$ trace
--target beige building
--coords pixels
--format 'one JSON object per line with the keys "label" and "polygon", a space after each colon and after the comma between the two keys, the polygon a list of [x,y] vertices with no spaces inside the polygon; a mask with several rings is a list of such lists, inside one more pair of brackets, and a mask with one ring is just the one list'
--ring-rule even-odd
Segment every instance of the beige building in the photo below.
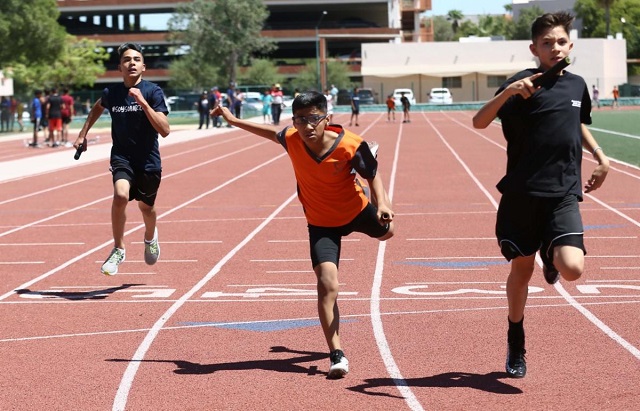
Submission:
{"label": "beige building", "polygon": [[[382,96],[391,94],[394,88],[412,88],[418,104],[428,102],[427,94],[432,87],[448,87],[453,95],[454,102],[471,102],[488,100],[493,96],[498,86],[510,76],[523,69],[535,67],[539,64],[529,50],[530,41],[515,41],[445,42],[390,44],[386,43],[362,44],[362,73],[364,87],[370,87]],[[601,98],[609,98],[614,85],[619,85],[627,82],[626,45],[625,39],[575,39],[571,55],[572,63],[568,70],[583,77],[589,86],[594,84],[599,88]]]}

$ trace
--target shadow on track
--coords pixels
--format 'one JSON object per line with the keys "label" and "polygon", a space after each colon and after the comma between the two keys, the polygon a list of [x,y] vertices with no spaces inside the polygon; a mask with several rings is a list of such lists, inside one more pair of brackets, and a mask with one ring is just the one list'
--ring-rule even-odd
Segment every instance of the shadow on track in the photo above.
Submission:
{"label": "shadow on track", "polygon": [[93,300],[106,299],[109,295],[121,290],[137,286],[142,286],[145,284],[122,284],[124,285],[98,290],[77,292],[57,291],[32,291],[29,289],[19,289],[14,291],[18,295],[35,298],[60,298],[68,300]]}
{"label": "shadow on track", "polygon": [[364,384],[347,388],[352,391],[374,396],[383,396],[397,398],[403,397],[389,394],[372,391],[376,388],[401,386],[414,387],[460,388],[471,388],[497,394],[521,394],[522,390],[499,380],[504,379],[509,379],[508,375],[504,372],[492,372],[484,375],[478,374],[458,372],[453,372],[449,373],[444,373],[428,377],[417,378],[402,380],[398,380],[391,378],[380,378],[366,379]]}
{"label": "shadow on track", "polygon": [[[210,374],[220,371],[231,371],[254,370],[259,369],[269,371],[292,373],[300,373],[310,375],[326,375],[326,372],[319,372],[316,365],[305,367],[299,363],[319,361],[328,358],[328,354],[326,353],[293,350],[282,346],[275,346],[270,349],[270,353],[288,353],[301,355],[290,358],[246,361],[214,364],[201,364],[183,360],[143,360],[140,362],[159,363],[174,363],[177,368],[172,372],[183,375],[188,374],[197,375]],[[132,360],[118,359],[110,359],[106,361],[121,362],[129,362]]]}

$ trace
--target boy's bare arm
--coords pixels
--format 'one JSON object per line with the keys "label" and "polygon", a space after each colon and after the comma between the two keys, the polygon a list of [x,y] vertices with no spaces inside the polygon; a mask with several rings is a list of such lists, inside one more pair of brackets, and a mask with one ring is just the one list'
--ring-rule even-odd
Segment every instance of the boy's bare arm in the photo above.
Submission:
{"label": "boy's bare arm", "polygon": [[170,132],[170,127],[168,119],[165,113],[156,111],[150,106],[146,100],[142,95],[141,90],[132,86],[129,90],[129,95],[132,96],[141,107],[142,108],[154,129],[163,137],[167,137]]}
{"label": "boy's bare arm", "polygon": [[537,89],[533,85],[532,81],[543,74],[541,73],[537,73],[532,76],[513,82],[501,92],[488,101],[473,117],[473,124],[474,128],[483,129],[489,126],[496,117],[499,110],[510,97],[514,95],[520,95],[527,100]]}
{"label": "boy's bare arm", "polygon": [[277,142],[277,136],[278,130],[274,127],[270,125],[256,123],[240,119],[234,116],[228,108],[220,106],[216,106],[211,112],[211,116],[221,116],[231,125],[236,126],[258,136],[263,137],[272,141]]}
{"label": "boy's bare arm", "polygon": [[609,160],[588,129],[584,124],[581,124],[582,134],[582,144],[594,157],[598,163],[590,178],[585,184],[585,193],[588,193],[599,188],[604,182],[608,173],[609,167]]}
{"label": "boy's bare arm", "polygon": [[382,215],[388,216],[387,221],[393,221],[394,213],[391,208],[391,202],[384,187],[382,180],[379,173],[372,179],[367,179],[367,181],[371,190],[371,195],[375,200],[376,205],[378,209],[378,216],[380,219]]}

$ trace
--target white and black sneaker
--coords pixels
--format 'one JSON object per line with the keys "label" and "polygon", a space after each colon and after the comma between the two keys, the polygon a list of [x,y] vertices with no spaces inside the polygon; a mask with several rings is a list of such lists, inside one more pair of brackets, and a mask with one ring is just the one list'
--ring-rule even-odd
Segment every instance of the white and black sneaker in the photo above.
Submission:
{"label": "white and black sneaker", "polygon": [[335,379],[344,377],[349,371],[349,363],[342,350],[335,350],[330,353],[330,367],[328,375],[328,379],[329,378]]}

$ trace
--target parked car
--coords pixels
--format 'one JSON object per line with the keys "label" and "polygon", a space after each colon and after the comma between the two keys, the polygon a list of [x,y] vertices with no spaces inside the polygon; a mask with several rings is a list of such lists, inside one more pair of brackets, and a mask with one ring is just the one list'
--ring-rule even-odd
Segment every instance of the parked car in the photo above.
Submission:
{"label": "parked car", "polygon": [[360,99],[360,105],[378,104],[378,101],[372,89],[368,88],[363,88],[358,90],[358,95]]}
{"label": "parked car", "polygon": [[393,93],[393,97],[395,101],[396,107],[402,108],[402,104],[400,100],[403,92],[407,98],[408,98],[411,105],[415,105],[416,101],[412,90],[407,88],[397,88],[399,89],[395,89]]}
{"label": "parked car", "polygon": [[263,107],[262,98],[262,94],[258,92],[245,92],[244,95],[243,106],[245,108],[249,107],[253,111],[258,112],[260,115]]}
{"label": "parked car", "polygon": [[429,103],[434,104],[452,104],[452,94],[448,88],[432,88],[428,95],[429,99]]}

